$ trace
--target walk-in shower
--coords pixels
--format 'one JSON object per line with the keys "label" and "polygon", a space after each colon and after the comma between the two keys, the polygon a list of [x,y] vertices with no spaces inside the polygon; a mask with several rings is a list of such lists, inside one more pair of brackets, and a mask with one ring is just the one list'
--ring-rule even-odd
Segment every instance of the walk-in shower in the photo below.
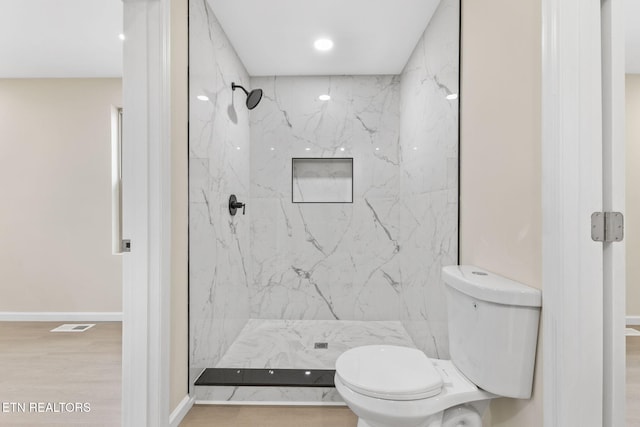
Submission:
{"label": "walk-in shower", "polygon": [[[458,99],[450,94],[458,94],[459,0],[409,0],[408,12],[391,0],[381,2],[328,0],[329,4],[276,0],[253,17],[235,3],[221,0],[190,0],[189,75],[190,98],[189,139],[189,295],[191,384],[199,401],[335,401],[340,399],[332,386],[334,363],[339,354],[355,346],[386,343],[420,348],[432,357],[448,357],[447,320],[441,266],[458,263]],[[317,52],[312,41],[340,23],[347,25],[343,33],[335,29],[333,50]],[[234,107],[234,88],[245,91],[247,108]],[[216,94],[206,103],[196,100],[200,93]],[[245,28],[256,28],[252,39]],[[278,9],[297,16],[280,16]]]}

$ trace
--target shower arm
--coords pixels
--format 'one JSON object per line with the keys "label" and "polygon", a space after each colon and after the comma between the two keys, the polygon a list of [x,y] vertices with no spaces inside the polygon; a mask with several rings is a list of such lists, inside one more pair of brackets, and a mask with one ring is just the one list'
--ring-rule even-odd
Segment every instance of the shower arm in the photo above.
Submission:
{"label": "shower arm", "polygon": [[235,82],[232,82],[232,89],[234,92],[236,88],[241,88],[248,97],[249,93],[243,86],[235,84]]}

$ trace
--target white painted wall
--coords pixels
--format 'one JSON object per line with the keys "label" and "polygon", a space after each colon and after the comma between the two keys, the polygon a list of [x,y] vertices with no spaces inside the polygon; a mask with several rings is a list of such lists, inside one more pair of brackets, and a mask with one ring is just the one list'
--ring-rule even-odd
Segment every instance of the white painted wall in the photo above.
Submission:
{"label": "white painted wall", "polygon": [[122,260],[111,252],[111,105],[121,106],[121,79],[6,79],[0,81],[0,196],[3,205],[0,214],[0,312],[121,312]]}
{"label": "white painted wall", "polygon": [[[460,264],[473,264],[537,288],[542,288],[541,142],[541,0],[525,0],[517,2],[506,0],[462,0],[461,120],[461,175]],[[493,426],[536,427],[542,426],[542,357],[538,357],[534,382],[534,392],[531,400],[502,399],[492,402],[485,424]]]}
{"label": "white painted wall", "polygon": [[625,236],[626,244],[626,279],[627,283],[626,316],[640,316],[640,265],[638,261],[640,257],[640,138],[640,89],[640,74],[626,74],[626,188]]}

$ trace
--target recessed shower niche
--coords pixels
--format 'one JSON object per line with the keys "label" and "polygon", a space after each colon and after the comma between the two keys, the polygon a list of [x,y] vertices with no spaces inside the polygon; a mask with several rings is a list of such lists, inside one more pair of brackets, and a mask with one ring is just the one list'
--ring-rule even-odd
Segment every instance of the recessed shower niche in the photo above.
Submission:
{"label": "recessed shower niche", "polygon": [[[199,401],[335,401],[340,399],[332,387],[290,387],[260,384],[193,385],[205,368],[235,368],[238,379],[245,376],[243,370],[264,369],[246,378],[283,378],[279,370],[295,370],[302,380],[307,370],[332,370],[339,353],[357,345],[388,343],[420,348],[431,357],[448,357],[444,286],[440,276],[441,266],[457,263],[458,209],[458,99],[449,95],[458,94],[459,1],[409,0],[405,9],[392,0],[378,2],[329,0],[320,4],[287,0],[255,3],[261,7],[222,0],[190,0],[189,52],[190,126],[189,139],[189,295],[191,384]],[[317,53],[313,46],[316,28],[334,17],[349,25],[347,40],[336,33],[332,50]],[[262,90],[262,100],[250,111],[245,97],[232,89],[232,82],[250,91]],[[229,194],[246,203],[246,215],[228,215]],[[349,43],[358,39],[365,40],[359,49]],[[284,32],[288,38],[271,40]],[[413,33],[403,33],[414,24]],[[393,33],[380,34],[389,27]]]}
{"label": "recessed shower niche", "polygon": [[292,203],[353,203],[353,158],[292,158]]}

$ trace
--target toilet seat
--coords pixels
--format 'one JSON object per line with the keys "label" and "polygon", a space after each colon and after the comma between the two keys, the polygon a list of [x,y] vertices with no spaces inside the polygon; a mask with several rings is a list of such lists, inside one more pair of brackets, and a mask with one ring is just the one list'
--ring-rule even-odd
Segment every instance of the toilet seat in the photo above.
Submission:
{"label": "toilet seat", "polygon": [[443,382],[440,374],[431,361],[422,351],[412,348],[387,345],[374,345],[354,348],[347,351],[340,355],[336,361],[336,376],[350,389],[365,396],[396,401],[425,399],[441,393]]}

